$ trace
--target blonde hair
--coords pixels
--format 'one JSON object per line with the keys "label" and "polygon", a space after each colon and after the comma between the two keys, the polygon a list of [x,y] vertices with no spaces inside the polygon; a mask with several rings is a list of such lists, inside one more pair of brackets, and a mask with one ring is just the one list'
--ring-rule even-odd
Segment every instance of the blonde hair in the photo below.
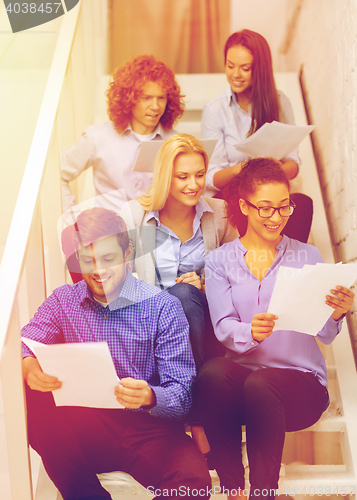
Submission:
{"label": "blonde hair", "polygon": [[200,141],[193,136],[188,134],[175,134],[166,139],[160,149],[155,160],[153,181],[147,193],[137,198],[142,207],[147,211],[156,210],[160,210],[165,206],[169,193],[174,171],[175,161],[178,156],[182,154],[190,154],[197,153],[202,155],[204,162],[206,173],[208,165],[208,157],[201,141]]}

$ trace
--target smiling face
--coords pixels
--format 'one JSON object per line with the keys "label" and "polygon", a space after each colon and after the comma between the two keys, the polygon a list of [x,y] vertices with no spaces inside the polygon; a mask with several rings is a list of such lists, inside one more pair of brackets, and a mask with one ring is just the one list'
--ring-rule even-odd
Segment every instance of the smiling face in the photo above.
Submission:
{"label": "smiling face", "polygon": [[252,73],[253,55],[249,50],[239,44],[238,46],[234,46],[228,49],[227,54],[225,68],[227,80],[230,85],[232,90],[238,96],[240,94],[250,94],[252,83]]}
{"label": "smiling face", "polygon": [[[240,206],[244,215],[247,215],[248,221],[247,231],[245,236],[256,241],[267,242],[272,243],[280,241],[281,237],[280,235],[285,226],[288,221],[289,217],[282,217],[277,210],[270,218],[263,218],[259,216],[257,209],[250,206],[244,200],[240,199]],[[275,207],[277,208],[289,205],[289,191],[287,186],[282,183],[268,183],[259,186],[253,195],[251,195],[247,201],[259,208],[262,207]]]}
{"label": "smiling face", "polygon": [[205,185],[205,180],[206,172],[204,160],[202,155],[198,153],[194,153],[190,154],[180,154],[176,159],[174,163],[174,170],[169,195],[167,202],[171,203],[173,202],[192,207],[196,205],[203,192]]}
{"label": "smiling face", "polygon": [[131,120],[130,120],[133,131],[141,135],[149,135],[154,131],[166,109],[167,99],[167,95],[162,88],[157,82],[149,81],[144,86],[142,90],[137,103],[133,107],[131,111]]}
{"label": "smiling face", "polygon": [[101,302],[110,302],[116,298],[121,289],[126,277],[126,260],[130,253],[129,247],[124,254],[116,236],[112,235],[101,239],[85,247],[81,246],[78,252],[79,262],[83,278],[92,292],[94,298]]}

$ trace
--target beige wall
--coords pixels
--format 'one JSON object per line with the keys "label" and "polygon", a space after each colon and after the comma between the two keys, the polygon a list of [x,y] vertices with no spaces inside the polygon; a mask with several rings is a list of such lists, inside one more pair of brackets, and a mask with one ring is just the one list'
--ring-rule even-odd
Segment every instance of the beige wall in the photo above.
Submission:
{"label": "beige wall", "polygon": [[[356,1],[324,0],[296,0],[292,3],[292,8],[297,7],[296,25],[291,31],[291,39],[287,39],[285,59],[285,70],[297,70],[302,66],[302,83],[310,122],[316,125],[316,129],[313,133],[313,140],[319,172],[329,223],[331,237],[336,259],[348,262],[357,261],[357,171],[356,167],[357,141],[357,7]],[[357,318],[355,314],[357,306],[356,302],[349,317],[350,333],[354,337],[355,351],[357,353]]]}

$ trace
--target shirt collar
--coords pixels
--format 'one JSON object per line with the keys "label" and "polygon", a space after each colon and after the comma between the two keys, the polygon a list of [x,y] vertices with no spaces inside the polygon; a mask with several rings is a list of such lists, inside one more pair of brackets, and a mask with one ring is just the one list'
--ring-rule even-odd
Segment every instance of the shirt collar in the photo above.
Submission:
{"label": "shirt collar", "polygon": [[[286,247],[289,241],[289,239],[286,235],[282,235],[282,237],[281,241],[277,244],[276,248],[280,253],[280,250],[284,250]],[[239,250],[243,252],[244,255],[247,251],[247,250],[241,242],[240,238],[238,238],[235,240],[238,246]]]}
{"label": "shirt collar", "polygon": [[[196,214],[195,219],[197,216],[200,220],[204,212],[213,212],[213,210],[204,198],[201,196],[198,201],[196,205]],[[154,218],[160,225],[159,212],[158,210],[152,210],[147,213],[144,219],[144,222],[148,222],[149,220]]]}
{"label": "shirt collar", "polygon": [[[160,121],[159,123],[154,131],[155,133],[154,139],[157,137],[163,139],[165,138],[165,131]],[[130,123],[128,125],[122,133],[127,133],[125,132],[132,133],[133,131],[133,130]]]}
{"label": "shirt collar", "polygon": [[228,85],[225,91],[225,93],[227,101],[228,106],[230,106],[232,102],[235,102],[237,104],[238,104],[237,102],[235,93],[233,92],[230,85]]}

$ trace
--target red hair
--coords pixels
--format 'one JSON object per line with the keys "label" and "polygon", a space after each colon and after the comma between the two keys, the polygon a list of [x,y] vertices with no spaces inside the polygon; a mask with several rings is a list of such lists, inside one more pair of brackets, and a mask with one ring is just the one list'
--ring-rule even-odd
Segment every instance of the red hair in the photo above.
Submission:
{"label": "red hair", "polygon": [[138,101],[143,88],[148,81],[157,82],[162,88],[167,95],[167,103],[165,111],[160,120],[161,125],[168,130],[172,129],[176,120],[182,116],[185,106],[180,88],[171,69],[162,62],[156,60],[154,56],[146,55],[141,55],[131,60],[117,69],[113,74],[108,89],[106,93],[108,105],[108,114],[116,129],[119,133],[123,132],[130,122],[132,108]]}

